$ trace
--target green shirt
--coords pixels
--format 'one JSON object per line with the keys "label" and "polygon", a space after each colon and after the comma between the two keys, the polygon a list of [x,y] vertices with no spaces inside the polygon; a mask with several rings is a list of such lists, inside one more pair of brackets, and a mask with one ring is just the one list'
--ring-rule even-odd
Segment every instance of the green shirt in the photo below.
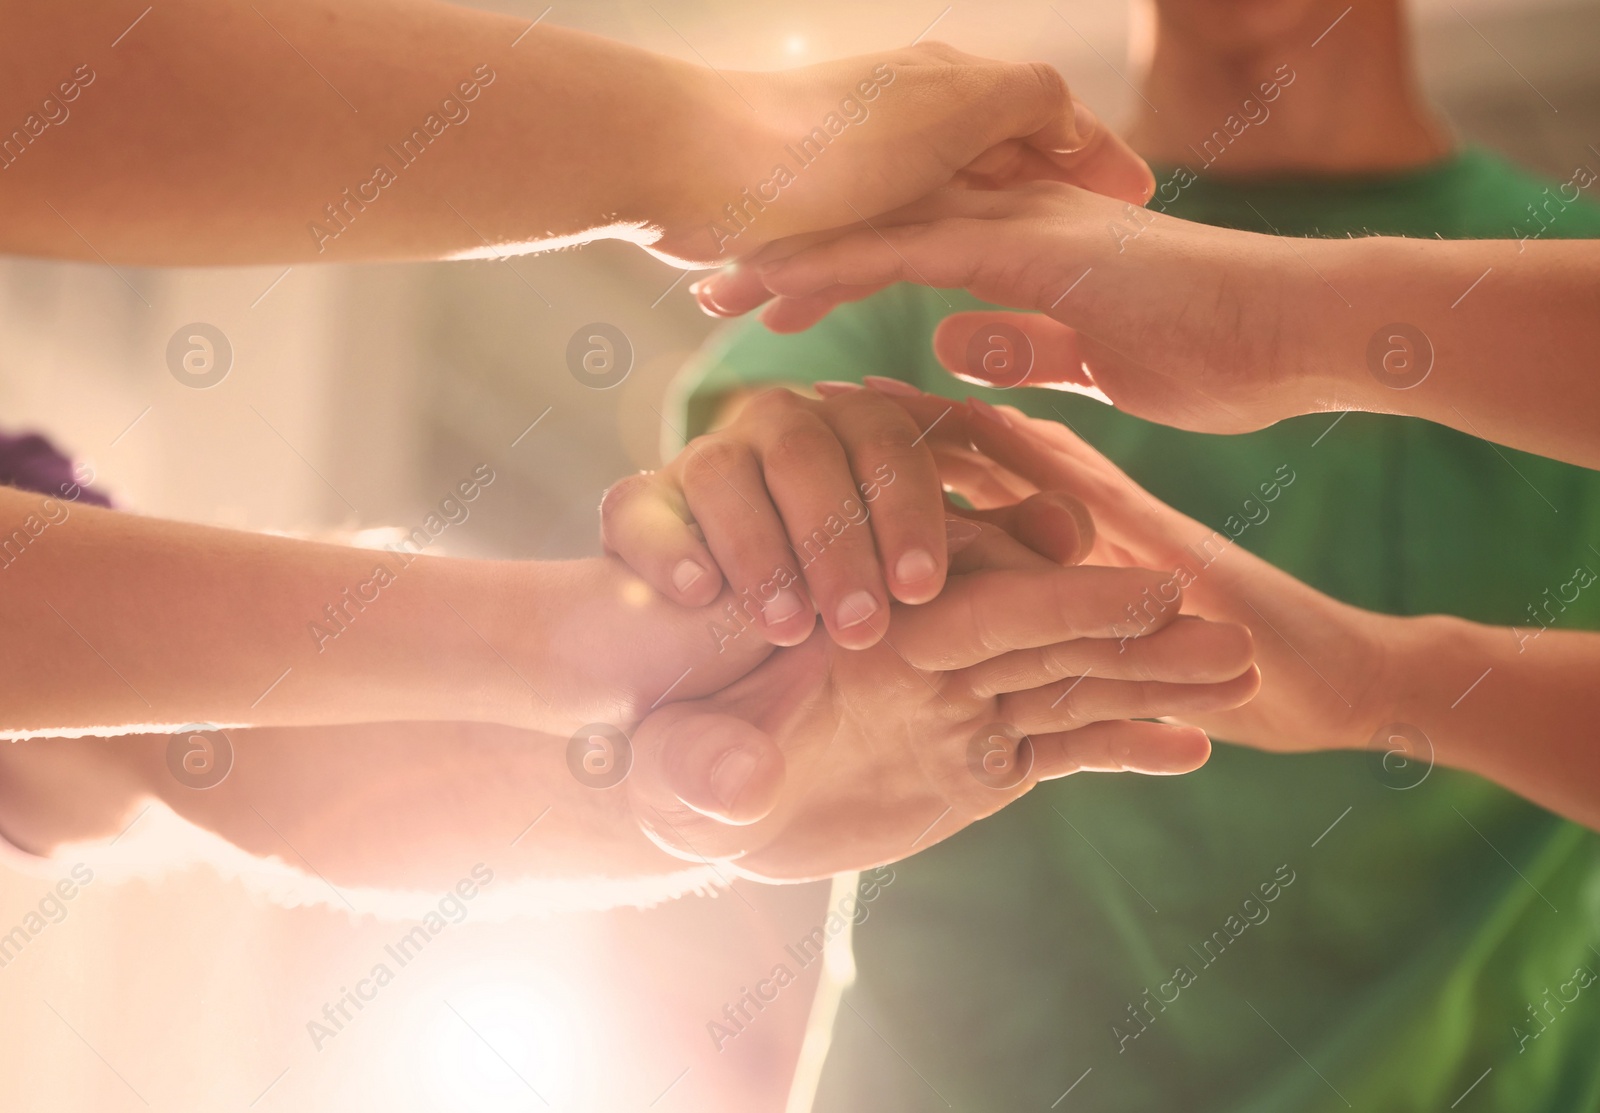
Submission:
{"label": "green shirt", "polygon": [[[822,1113],[942,1110],[1205,1111],[1600,1110],[1600,837],[1473,775],[1418,765],[1386,773],[1374,754],[1335,752],[1287,756],[1221,745],[1206,768],[1187,777],[1080,776],[1043,786],[1008,809],[904,863],[855,936],[859,978],[844,999],[817,1104]],[[1398,615],[1439,611],[1537,632],[1530,608],[1558,626],[1600,628],[1600,584],[1555,614],[1550,602],[1580,567],[1600,572],[1600,474],[1498,447],[1420,420],[1365,414],[1302,417],[1247,436],[1213,437],[1160,428],[1075,395],[1024,390],[976,392],[1069,423],[1159,497],[1219,529],[1286,464],[1295,477],[1238,542],[1334,597]],[[1487,153],[1471,150],[1421,171],[1375,178],[1229,183],[1200,178],[1167,211],[1191,220],[1294,235],[1381,234],[1503,239],[1536,229],[1527,206],[1544,205],[1546,236],[1600,237],[1600,209],[1586,197],[1559,209],[1559,194]],[[954,398],[974,392],[944,374],[930,353],[931,330],[945,313],[981,306],[965,293],[901,286],[837,311],[809,333],[785,338],[745,325],[726,332],[697,369],[691,411],[736,383],[894,376]],[[1469,693],[1455,713],[1473,714]]]}

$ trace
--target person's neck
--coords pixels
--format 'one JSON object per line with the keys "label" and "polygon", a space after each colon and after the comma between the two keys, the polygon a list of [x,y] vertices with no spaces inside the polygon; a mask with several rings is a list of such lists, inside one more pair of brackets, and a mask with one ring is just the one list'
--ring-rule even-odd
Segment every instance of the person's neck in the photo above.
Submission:
{"label": "person's neck", "polygon": [[[1310,43],[1323,28],[1303,28],[1264,49],[1224,57],[1159,22],[1135,120],[1125,133],[1136,150],[1153,164],[1182,165],[1220,177],[1250,177],[1289,173],[1336,174],[1373,173],[1417,168],[1445,157],[1455,145],[1449,132],[1429,109],[1414,79],[1404,21],[1396,4],[1357,5],[1312,47]],[[1268,102],[1261,90],[1278,81],[1279,94]]]}

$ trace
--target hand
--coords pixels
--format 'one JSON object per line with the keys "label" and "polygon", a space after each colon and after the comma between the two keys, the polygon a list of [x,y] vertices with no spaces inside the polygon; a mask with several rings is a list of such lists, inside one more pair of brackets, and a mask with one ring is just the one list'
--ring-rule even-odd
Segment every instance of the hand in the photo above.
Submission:
{"label": "hand", "polygon": [[[1135,638],[1125,622],[1127,604],[1159,578],[1145,570],[1063,569],[992,527],[960,523],[950,584],[939,600],[897,614],[895,642],[854,654],[819,636],[774,655],[755,637],[735,637],[714,655],[684,656],[668,648],[709,646],[705,613],[667,605],[609,559],[559,566],[569,594],[589,589],[568,630],[590,634],[592,645],[561,640],[569,674],[531,673],[574,705],[621,713],[611,721],[632,729],[633,770],[613,792],[573,775],[568,737],[482,723],[384,723],[229,731],[239,768],[210,791],[197,792],[170,770],[171,735],[38,741],[5,749],[6,835],[43,854],[59,844],[115,833],[145,796],[159,797],[199,826],[258,856],[281,854],[285,838],[335,884],[400,889],[446,885],[472,856],[526,825],[546,801],[556,809],[540,828],[538,857],[514,868],[531,878],[611,880],[585,900],[650,900],[704,880],[682,862],[732,861],[736,873],[776,880],[815,876],[904,856],[999,808],[1042,779],[1085,769],[1183,773],[1204,761],[1209,743],[1195,729],[1116,720],[1122,717],[1225,707],[1248,698],[1256,683],[1248,634],[1236,627],[1162,614]],[[662,697],[691,696],[764,660],[754,671],[708,698],[663,704]],[[175,866],[212,844],[172,845]],[[542,893],[541,902],[575,899],[571,886]],[[641,828],[677,856],[666,856],[639,836]],[[605,612],[607,598],[633,614]],[[448,769],[433,759],[449,750]]]}
{"label": "hand", "polygon": [[1040,313],[960,313],[943,320],[934,339],[938,357],[955,375],[985,385],[1040,386],[1095,394],[1140,417],[1190,430],[1233,433],[1256,429],[1295,414],[1349,407],[1352,389],[1320,371],[1298,325],[1327,292],[1294,254],[1273,238],[1180,221],[1066,185],[1039,183],[1006,192],[945,191],[820,243],[811,237],[773,246],[739,267],[698,284],[702,306],[723,316],[745,312],[780,294],[762,317],[776,332],[798,331],[818,321],[837,303],[866,296],[892,281],[910,281],[943,288],[964,287],[985,300]]}
{"label": "hand", "polygon": [[[948,185],[994,189],[1040,179],[1068,182],[1141,204],[1155,184],[1144,162],[1070,93],[1058,70],[1042,63],[1008,63],[979,58],[936,42],[777,73],[699,74],[706,111],[683,113],[696,134],[665,152],[659,164],[671,169],[662,192],[679,191],[651,252],[679,265],[719,265],[780,237],[855,224]],[[728,126],[705,127],[704,118],[731,114]]]}
{"label": "hand", "polygon": [[[726,427],[698,438],[660,472],[632,476],[611,487],[601,504],[603,546],[626,562],[663,596],[688,606],[706,606],[727,583],[736,602],[729,631],[753,625],[759,637],[775,645],[796,645],[811,635],[817,611],[837,644],[863,650],[881,638],[891,598],[910,605],[928,602],[942,589],[947,569],[944,498],[924,429],[885,392],[915,389],[884,379],[877,390],[851,390],[818,402],[780,388],[755,396]],[[1078,547],[1072,515],[1066,514],[1067,552],[1054,554],[1069,561]]]}
{"label": "hand", "polygon": [[[1348,606],[1313,589],[1245,550],[1226,536],[1159,502],[1099,453],[1063,426],[971,400],[942,424],[934,447],[944,480],[979,505],[994,505],[1026,497],[1038,486],[1069,491],[1087,504],[1098,526],[1090,560],[1166,570],[1171,592],[1181,589],[1183,608],[1210,621],[1243,625],[1250,630],[1262,679],[1261,692],[1247,704],[1222,711],[1175,716],[1225,740],[1285,752],[1365,746],[1387,719],[1383,710],[1393,704],[1390,649],[1410,642],[1402,620]],[[1262,499],[1275,500],[1292,481],[1292,474],[1262,485]]]}
{"label": "hand", "polygon": [[[956,555],[945,590],[929,604],[892,606],[893,636],[864,651],[849,651],[820,636],[776,651],[746,677],[707,699],[677,701],[654,712],[633,735],[638,773],[629,781],[636,812],[657,844],[688,861],[724,861],[738,875],[767,880],[800,880],[893,861],[933,844],[1017,798],[1039,781],[1084,770],[1179,773],[1201,765],[1210,749],[1199,729],[1124,720],[1166,714],[1197,715],[1245,703],[1257,688],[1249,638],[1240,627],[1180,617],[1175,606],[1130,638],[1129,606],[1168,577],[1135,569],[1060,568],[988,525]],[[747,817],[741,826],[718,821],[732,809]],[[713,769],[709,784],[696,771]]]}

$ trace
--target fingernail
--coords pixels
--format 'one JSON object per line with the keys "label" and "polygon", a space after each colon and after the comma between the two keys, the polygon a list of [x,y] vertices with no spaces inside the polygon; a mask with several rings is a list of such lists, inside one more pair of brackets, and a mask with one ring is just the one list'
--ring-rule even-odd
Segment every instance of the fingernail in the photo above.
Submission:
{"label": "fingernail", "polygon": [[857,591],[844,598],[837,611],[837,625],[842,629],[849,628],[867,621],[879,608],[878,602],[868,591]]}
{"label": "fingernail", "polygon": [[684,559],[679,562],[674,569],[672,576],[674,586],[681,592],[686,591],[703,577],[705,570],[701,565],[690,559]]}
{"label": "fingernail", "polygon": [[1080,149],[1088,143],[1099,129],[1099,122],[1095,114],[1082,102],[1074,99],[1074,126],[1077,133],[1078,145],[1076,149]]}
{"label": "fingernail", "polygon": [[945,518],[945,526],[947,551],[953,555],[977,539],[982,533],[982,527],[969,520],[957,518]]}
{"label": "fingernail", "polygon": [[905,397],[919,397],[924,392],[910,384],[896,379],[879,376],[867,376],[862,380],[865,385],[883,393]]}
{"label": "fingernail", "polygon": [[896,579],[903,584],[916,584],[931,578],[936,574],[937,565],[933,557],[928,551],[919,548],[908,551],[898,560],[895,569]]}
{"label": "fingernail", "polygon": [[1007,416],[993,406],[979,398],[973,397],[968,399],[968,404],[973,412],[991,422],[1008,429],[1011,424]]}
{"label": "fingernail", "polygon": [[716,296],[717,289],[721,282],[721,275],[715,275],[698,281],[692,288],[697,301],[705,312],[709,314],[724,317],[733,315],[718,302]]}
{"label": "fingernail", "polygon": [[814,389],[821,395],[844,393],[861,389],[861,383],[843,381],[819,381],[812,384]]}
{"label": "fingernail", "polygon": [[695,296],[703,312],[709,315],[719,317],[731,317],[732,313],[717,303],[709,290],[703,289]]}
{"label": "fingernail", "polygon": [[739,748],[728,751],[719,758],[713,766],[710,777],[712,791],[724,807],[731,809],[746,785],[759,762],[759,756],[746,749]]}
{"label": "fingernail", "polygon": [[779,590],[775,597],[763,605],[762,612],[764,622],[769,626],[777,625],[791,618],[801,610],[801,601],[797,593],[786,588]]}

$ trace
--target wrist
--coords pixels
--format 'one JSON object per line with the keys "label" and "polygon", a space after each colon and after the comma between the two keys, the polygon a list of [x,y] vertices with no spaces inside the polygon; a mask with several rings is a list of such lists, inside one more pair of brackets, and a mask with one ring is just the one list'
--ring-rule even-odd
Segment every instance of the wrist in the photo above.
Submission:
{"label": "wrist", "polygon": [[[710,70],[652,56],[653,75],[649,85],[655,94],[655,111],[646,117],[636,136],[639,171],[634,177],[629,213],[644,225],[661,230],[653,249],[680,259],[717,263],[756,246],[749,236],[728,237],[740,230],[728,225],[723,206],[740,202],[740,189],[753,184],[750,159],[777,149],[747,104]],[[720,223],[724,230],[720,235],[713,226]]]}
{"label": "wrist", "polygon": [[1461,714],[1460,706],[1492,661],[1492,647],[1483,640],[1488,628],[1449,615],[1427,615],[1403,618],[1387,618],[1383,636],[1385,667],[1376,706],[1381,712],[1374,727],[1397,724],[1417,729],[1429,740],[1439,764],[1462,766],[1461,755],[1446,753],[1440,725],[1446,715]]}
{"label": "wrist", "polygon": [[1298,307],[1285,315],[1297,327],[1297,355],[1316,388],[1322,411],[1349,410],[1386,413],[1407,412],[1398,394],[1420,385],[1432,369],[1434,349],[1416,322],[1394,319],[1399,312],[1392,297],[1372,298],[1373,276],[1389,273],[1396,265],[1392,253],[1398,241],[1381,236],[1358,240],[1302,240],[1306,262],[1292,304]]}
{"label": "wrist", "polygon": [[530,561],[486,561],[478,571],[482,639],[493,650],[486,658],[494,668],[485,696],[484,713],[473,718],[558,734],[569,718],[559,714],[557,693],[566,690],[559,673],[560,654],[554,651],[552,634],[564,601],[571,599],[574,587],[561,585],[564,562]]}

